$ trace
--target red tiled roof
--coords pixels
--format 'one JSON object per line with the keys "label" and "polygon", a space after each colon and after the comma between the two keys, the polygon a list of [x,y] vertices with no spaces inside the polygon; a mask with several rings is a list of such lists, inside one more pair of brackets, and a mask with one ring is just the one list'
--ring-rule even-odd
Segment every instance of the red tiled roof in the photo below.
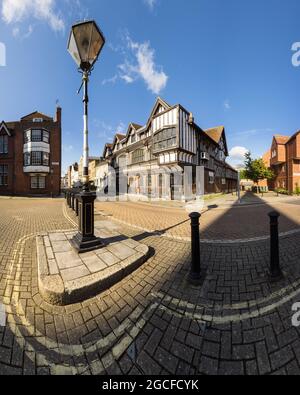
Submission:
{"label": "red tiled roof", "polygon": [[288,136],[275,135],[274,138],[277,143],[277,144],[281,145],[285,145],[290,139],[290,137]]}

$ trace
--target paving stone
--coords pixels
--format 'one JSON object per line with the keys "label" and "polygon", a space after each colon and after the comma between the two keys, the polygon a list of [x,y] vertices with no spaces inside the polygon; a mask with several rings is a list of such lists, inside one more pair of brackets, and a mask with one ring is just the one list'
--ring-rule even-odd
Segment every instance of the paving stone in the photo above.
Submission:
{"label": "paving stone", "polygon": [[60,270],[73,268],[76,267],[84,265],[78,255],[75,252],[71,251],[70,252],[56,253],[55,255],[58,266]]}
{"label": "paving stone", "polygon": [[126,245],[122,244],[119,243],[119,244],[112,245],[106,248],[118,258],[122,260],[124,260],[128,258],[133,255],[134,255],[135,251],[131,248],[127,247]]}
{"label": "paving stone", "polygon": [[67,241],[58,241],[56,242],[52,242],[52,247],[53,251],[56,255],[58,253],[71,252],[72,250],[72,248],[69,242]]}
{"label": "paving stone", "polygon": [[80,265],[82,266],[74,267],[70,269],[61,270],[61,275],[64,281],[70,281],[87,276],[91,273],[89,271],[84,265]]}
{"label": "paving stone", "polygon": [[104,254],[99,254],[104,263],[108,265],[108,266],[112,266],[119,262],[119,260],[116,256],[111,253],[107,251],[108,252],[102,253]]}
{"label": "paving stone", "polygon": [[96,273],[103,270],[107,268],[107,265],[99,258],[95,255],[94,256],[88,257],[82,257],[82,259],[84,263],[87,267],[90,272],[92,273]]}

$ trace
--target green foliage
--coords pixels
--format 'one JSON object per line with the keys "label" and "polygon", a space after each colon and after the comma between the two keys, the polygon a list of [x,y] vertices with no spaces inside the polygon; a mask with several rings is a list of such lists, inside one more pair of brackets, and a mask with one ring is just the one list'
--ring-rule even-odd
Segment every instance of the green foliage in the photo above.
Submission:
{"label": "green foliage", "polygon": [[294,195],[295,193],[298,197],[300,194],[300,188],[298,184],[297,183],[296,188],[294,192]]}
{"label": "green foliage", "polygon": [[289,194],[288,190],[287,190],[283,188],[277,188],[276,190],[275,188],[275,193],[281,194],[284,195],[289,195]]}
{"label": "green foliage", "polygon": [[266,166],[262,158],[257,159],[253,160],[250,152],[248,152],[245,156],[245,166],[244,175],[245,179],[253,180],[252,181],[257,184],[260,180],[271,180],[274,178],[274,174],[272,170],[266,167]]}

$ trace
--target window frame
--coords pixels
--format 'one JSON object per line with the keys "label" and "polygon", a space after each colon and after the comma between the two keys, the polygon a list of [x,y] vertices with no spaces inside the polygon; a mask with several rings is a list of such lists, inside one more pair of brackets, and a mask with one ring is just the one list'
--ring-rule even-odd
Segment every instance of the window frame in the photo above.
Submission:
{"label": "window frame", "polygon": [[132,152],[131,164],[137,164],[141,163],[145,161],[145,150],[141,148],[139,148]]}
{"label": "window frame", "polygon": [[[43,128],[32,128],[25,131],[24,132],[24,144],[33,143],[39,143],[39,142],[48,144],[49,146],[50,144],[50,132],[47,130]],[[40,138],[37,138],[33,139],[33,136],[34,132],[40,132]]]}
{"label": "window frame", "polygon": [[[39,175],[35,175],[30,177],[30,189],[35,190],[42,190],[46,189],[46,176]],[[36,179],[36,183],[34,185],[34,179]],[[41,184],[40,180],[43,180],[43,183]]]}
{"label": "window frame", "polygon": [[[24,153],[23,160],[24,167],[39,166],[45,167],[49,167],[50,165],[50,153],[45,152],[41,151],[30,151],[32,152],[28,152]],[[33,156],[34,157],[37,157],[36,153],[37,154],[39,154],[40,158],[40,160],[34,160]]]}
{"label": "window frame", "polygon": [[1,164],[0,167],[0,187],[6,187],[8,186],[8,182],[9,168],[8,164]]}
{"label": "window frame", "polygon": [[156,133],[153,137],[153,152],[167,151],[168,150],[173,149],[177,147],[177,132],[176,127],[167,127],[165,128],[160,130],[156,132]]}
{"label": "window frame", "polygon": [[4,155],[8,154],[9,148],[9,144],[8,135],[1,135],[0,138],[0,155]]}

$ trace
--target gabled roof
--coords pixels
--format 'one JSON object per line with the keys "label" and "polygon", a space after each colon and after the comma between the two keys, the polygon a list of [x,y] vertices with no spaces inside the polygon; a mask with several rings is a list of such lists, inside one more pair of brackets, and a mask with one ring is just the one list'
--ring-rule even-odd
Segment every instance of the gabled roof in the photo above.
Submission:
{"label": "gabled roof", "polygon": [[44,120],[48,120],[50,121],[54,119],[40,112],[36,111],[32,113],[25,116],[21,118],[21,121],[25,121],[29,120],[29,121],[33,119],[34,118],[43,118]]}
{"label": "gabled roof", "polygon": [[129,125],[133,125],[132,126],[136,131],[142,128],[142,125],[134,124],[136,123],[132,123]]}
{"label": "gabled roof", "polygon": [[215,144],[219,145],[222,138],[223,137],[224,138],[226,154],[228,156],[229,153],[228,148],[225,131],[225,127],[223,126],[220,126],[212,128],[205,130],[203,130],[203,133],[207,135]]}
{"label": "gabled roof", "polygon": [[142,126],[135,123],[130,123],[128,127],[127,132],[125,138],[126,142],[128,141],[130,134],[130,133],[133,128],[136,132],[137,131],[142,128]]}
{"label": "gabled roof", "polygon": [[118,134],[115,135],[115,139],[119,139],[117,140],[122,141],[126,136],[126,135],[118,133]]}
{"label": "gabled roof", "polygon": [[290,137],[288,136],[275,135],[274,138],[274,139],[278,145],[285,145],[290,139]]}
{"label": "gabled roof", "polygon": [[224,126],[217,126],[219,127],[212,128],[205,130],[204,131],[205,134],[217,144],[219,144],[225,129]]}
{"label": "gabled roof", "polygon": [[105,144],[104,151],[103,150],[103,155],[104,159],[106,155],[106,151],[109,149],[111,150],[113,146],[114,145],[110,143],[108,144],[109,143]]}
{"label": "gabled roof", "polygon": [[11,134],[7,125],[3,120],[0,125],[0,130],[1,132],[4,128],[5,132],[9,135],[7,136],[11,136]]}
{"label": "gabled roof", "polygon": [[289,138],[288,142],[295,138],[295,136],[296,138],[299,133],[300,135],[300,130],[298,130],[294,135]]}

